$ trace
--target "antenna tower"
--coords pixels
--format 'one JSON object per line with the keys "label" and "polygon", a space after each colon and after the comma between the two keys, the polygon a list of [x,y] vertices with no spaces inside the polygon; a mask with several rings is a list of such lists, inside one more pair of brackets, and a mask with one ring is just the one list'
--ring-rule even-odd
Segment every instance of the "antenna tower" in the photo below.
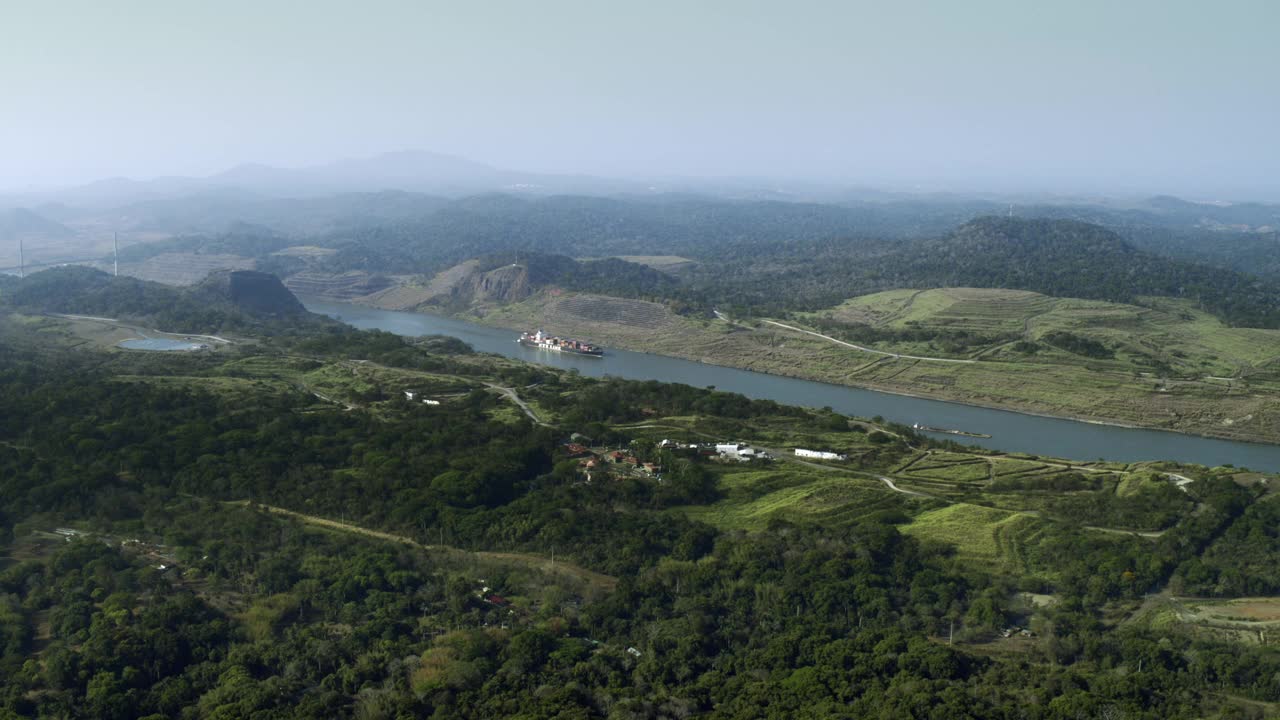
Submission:
{"label": "antenna tower", "polygon": [[118,277],[118,232],[113,232],[113,272],[115,277]]}
{"label": "antenna tower", "polygon": [[21,234],[19,234],[19,245],[20,267],[19,278],[25,278],[25,263],[24,242]]}
{"label": "antenna tower", "polygon": [[1008,217],[1012,218],[1014,215],[1013,209],[1013,205],[1014,204],[1010,203],[1008,213]]}

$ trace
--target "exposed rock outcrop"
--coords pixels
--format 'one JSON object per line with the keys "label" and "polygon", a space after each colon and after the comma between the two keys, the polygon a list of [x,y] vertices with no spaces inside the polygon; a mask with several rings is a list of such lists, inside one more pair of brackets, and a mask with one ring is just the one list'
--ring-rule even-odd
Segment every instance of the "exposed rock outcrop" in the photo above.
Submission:
{"label": "exposed rock outcrop", "polygon": [[520,301],[532,295],[535,289],[530,282],[526,266],[513,264],[501,267],[485,272],[474,272],[461,279],[451,290],[451,301],[473,305],[491,303],[502,304]]}
{"label": "exposed rock outcrop", "polygon": [[338,274],[311,272],[303,272],[290,276],[285,282],[285,286],[291,291],[307,296],[314,296],[345,300],[367,296],[385,290],[394,284],[390,278],[380,274],[373,274],[363,271],[349,271]]}
{"label": "exposed rock outcrop", "polygon": [[258,271],[240,270],[223,270],[212,273],[196,288],[196,292],[227,301],[250,314],[279,316],[305,314],[306,310],[300,302],[275,275]]}

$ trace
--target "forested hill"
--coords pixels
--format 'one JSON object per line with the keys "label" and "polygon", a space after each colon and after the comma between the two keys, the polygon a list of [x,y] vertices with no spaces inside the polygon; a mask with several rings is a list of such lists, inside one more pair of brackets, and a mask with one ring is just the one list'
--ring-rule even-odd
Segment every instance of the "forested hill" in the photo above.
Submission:
{"label": "forested hill", "polygon": [[1057,296],[1131,302],[1141,296],[1164,296],[1196,299],[1206,309],[1232,324],[1255,327],[1280,327],[1280,286],[1243,273],[1163,257],[1135,249],[1116,234],[1099,226],[1075,221],[986,217],[971,221],[942,239],[914,242],[882,260],[880,273],[901,276],[907,285],[919,287],[961,286],[1024,289]]}
{"label": "forested hill", "polygon": [[236,307],[253,315],[282,317],[306,313],[302,304],[282,283],[279,278],[268,273],[239,270],[221,270],[211,274],[193,290],[196,296],[218,302],[229,302]]}
{"label": "forested hill", "polygon": [[[532,288],[551,285],[571,290],[591,292],[624,297],[640,297],[654,299],[668,298],[678,292],[680,284],[676,278],[643,265],[614,258],[581,261],[562,255],[532,253],[519,255],[519,265],[526,269],[528,283]],[[504,253],[479,258],[474,272],[481,275],[511,264],[511,255]]]}
{"label": "forested hill", "polygon": [[[553,283],[569,289],[675,301],[689,307],[719,307],[741,315],[827,308],[851,297],[887,289],[962,286],[1026,289],[1052,295],[1129,302],[1142,295],[1190,298],[1231,325],[1280,328],[1280,279],[1265,276],[1274,249],[1249,234],[1251,245],[1223,260],[1232,246],[1226,239],[1211,247],[1197,241],[1162,249],[1179,230],[1142,224],[1149,214],[1076,214],[1123,228],[1124,237],[1103,226],[1060,216],[1071,208],[1048,208],[1056,217],[1038,219],[978,217],[992,206],[977,202],[892,202],[848,206],[762,201],[733,201],[687,196],[620,198],[561,196],[531,199],[501,194],[447,200],[416,219],[385,220],[302,238],[246,226],[215,237],[188,237],[130,247],[121,258],[135,263],[161,253],[236,254],[284,278],[303,273],[320,276],[357,272],[427,278],[471,259],[509,264],[518,260],[531,267],[530,283]],[[607,264],[574,266],[566,258],[671,255],[692,260],[673,278],[610,260]],[[281,253],[291,245],[322,248],[314,253]],[[556,258],[545,268],[532,267],[533,258]]]}
{"label": "forested hill", "polygon": [[1135,247],[1112,231],[1098,225],[1073,220],[982,217],[936,237],[908,240],[851,239],[778,245],[726,257],[714,263],[706,263],[687,288],[688,299],[712,303],[740,314],[773,314],[830,307],[851,297],[896,288],[970,287],[1023,289],[1055,296],[1130,302],[1143,295],[1195,299],[1203,308],[1231,325],[1270,328],[1280,327],[1280,283],[1234,270],[1166,257]]}
{"label": "forested hill", "polygon": [[1136,248],[1103,226],[1073,220],[980,217],[944,234],[934,229],[943,216],[927,213],[907,235],[929,233],[930,238],[904,239],[901,218],[890,219],[891,211],[780,203],[731,203],[686,199],[645,202],[563,197],[531,201],[502,197],[468,198],[441,210],[425,225],[373,231],[361,238],[365,262],[401,267],[426,266],[521,246],[571,255],[675,253],[701,260],[701,276],[679,289],[651,282],[647,288],[694,303],[744,307],[766,312],[831,305],[857,295],[895,287],[922,288],[960,286],[1024,289],[1057,296],[1131,302],[1141,295],[1190,298],[1231,325],[1280,328],[1280,285],[1238,271],[1167,257]]}
{"label": "forested hill", "polygon": [[190,289],[181,289],[127,277],[116,277],[87,267],[61,267],[34,274],[22,280],[9,280],[0,285],[0,305],[30,311],[91,315],[145,321],[164,330],[180,332],[210,332],[257,329],[283,323],[302,325],[328,322],[317,316],[310,315],[276,277],[262,273],[231,272],[215,275],[203,284]]}
{"label": "forested hill", "polygon": [[504,195],[487,195],[456,200],[421,219],[343,231],[320,243],[326,245],[359,247],[368,266],[359,268],[372,271],[437,270],[471,258],[514,249],[578,256],[675,254],[696,257],[714,257],[842,237],[865,236],[905,237],[941,231],[973,216],[974,209],[948,205],[905,204],[851,207],[805,203],[729,201],[689,196],[669,196],[642,199],[559,196],[532,200]]}

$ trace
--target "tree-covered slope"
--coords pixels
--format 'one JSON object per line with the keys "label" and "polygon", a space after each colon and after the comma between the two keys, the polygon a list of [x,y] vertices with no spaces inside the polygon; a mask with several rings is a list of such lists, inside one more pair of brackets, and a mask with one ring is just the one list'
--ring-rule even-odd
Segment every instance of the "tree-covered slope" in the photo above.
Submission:
{"label": "tree-covered slope", "polygon": [[[610,198],[571,196],[527,199],[504,195],[486,195],[456,200],[417,221],[385,224],[337,233],[326,242],[337,245],[353,244],[372,251],[371,260],[404,263],[419,269],[438,269],[474,257],[512,249],[579,256],[672,254],[711,259],[772,247],[851,236],[878,235],[897,237],[922,232],[938,232],[972,216],[975,210],[945,206],[893,205],[852,207],[806,203],[720,200],[688,196],[667,196],[655,198]],[[359,268],[379,271],[384,267]]]}
{"label": "tree-covered slope", "polygon": [[195,288],[184,290],[127,277],[114,277],[104,272],[85,267],[69,266],[44,271],[0,286],[0,304],[27,311],[88,315],[146,321],[167,330],[182,332],[211,332],[260,328],[284,318],[298,319],[303,323],[324,321],[307,313],[296,298],[274,276],[255,272],[223,272]]}
{"label": "tree-covered slope", "polygon": [[1080,221],[985,217],[967,223],[940,237],[903,241],[826,241],[763,249],[738,255],[703,271],[692,283],[698,297],[747,312],[775,313],[830,307],[851,297],[894,288],[976,287],[1028,290],[1054,296],[1132,302],[1145,295],[1193,299],[1205,310],[1234,325],[1269,328],[1280,327],[1280,285],[1243,272],[1165,257],[1138,249],[1109,229]]}
{"label": "tree-covered slope", "polygon": [[[339,231],[299,238],[247,226],[213,237],[190,237],[129,248],[123,257],[133,261],[161,252],[227,253],[256,259],[259,267],[285,276],[303,272],[330,276],[352,271],[391,275],[432,275],[470,259],[496,258],[506,262],[537,256],[596,257],[671,254],[697,261],[677,284],[656,275],[641,279],[627,266],[578,267],[567,278],[593,277],[590,290],[679,300],[684,304],[733,308],[745,313],[770,313],[830,307],[854,296],[900,287],[921,288],[958,286],[1026,289],[1056,296],[1131,302],[1144,295],[1190,298],[1230,324],[1272,328],[1280,324],[1277,282],[1253,274],[1272,272],[1268,245],[1250,234],[1244,247],[1230,244],[1240,233],[1224,233],[1221,248],[1175,242],[1178,229],[1165,226],[1155,210],[1120,211],[1062,205],[1032,208],[1053,218],[972,217],[992,209],[987,203],[900,201],[852,206],[712,199],[697,197],[615,198],[564,196],[531,199],[505,195],[484,195],[422,205],[421,216],[367,218]],[[312,244],[326,250],[305,256],[275,254],[286,246]]]}
{"label": "tree-covered slope", "polygon": [[[1167,581],[1191,588],[1245,568],[1259,579],[1247,591],[1277,592],[1274,552],[1231,561],[1232,545],[1253,541],[1275,515],[1255,512],[1267,489],[1241,487],[1230,470],[1182,469],[1198,478],[1182,492],[1151,476],[1154,493],[1118,495],[1120,465],[1062,469],[1011,458],[998,460],[1047,474],[1003,478],[989,489],[958,480],[964,468],[995,458],[933,443],[911,431],[684,385],[587,378],[478,356],[442,356],[389,334],[352,331],[305,340],[262,337],[236,354],[96,354],[0,343],[0,652],[0,717],[125,718],[982,718],[1236,718],[1280,698],[1275,647],[1206,634],[1172,616],[1148,624],[1138,610]],[[730,465],[660,450],[657,440],[676,434],[828,441],[860,449],[856,457],[822,470],[790,463]],[[567,440],[574,431],[662,462],[662,481],[637,471],[588,482]],[[721,500],[774,500],[811,482],[825,490],[789,495],[812,513],[772,514],[748,531],[714,523]],[[959,460],[928,486],[933,498],[895,492],[874,478],[911,463],[913,472],[937,472],[912,457]],[[345,378],[362,397],[353,408],[322,401],[299,385],[316,373]],[[1029,508],[1009,534],[992,535],[987,499]],[[975,564],[947,538],[982,538],[1011,562]],[[399,390],[442,381],[459,390],[438,406],[410,403]],[[555,425],[533,423],[484,383],[515,388]],[[1159,538],[1089,530],[1100,519],[1158,523]],[[378,364],[406,351],[433,362],[428,373],[399,372]],[[938,520],[944,505],[974,526]],[[1034,591],[1044,604],[1027,607],[1022,591]]]}
{"label": "tree-covered slope", "polygon": [[885,270],[906,273],[916,286],[959,286],[1024,289],[1055,296],[1130,302],[1142,296],[1163,296],[1196,299],[1202,307],[1233,324],[1260,327],[1280,327],[1280,287],[1243,273],[1162,257],[1138,250],[1114,233],[1096,225],[1072,221],[988,217],[969,222],[944,238],[912,244],[884,261]]}

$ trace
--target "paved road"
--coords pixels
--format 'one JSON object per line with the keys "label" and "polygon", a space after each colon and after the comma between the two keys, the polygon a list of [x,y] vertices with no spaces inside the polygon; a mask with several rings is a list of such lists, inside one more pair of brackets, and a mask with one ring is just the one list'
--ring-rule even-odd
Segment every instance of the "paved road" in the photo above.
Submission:
{"label": "paved road", "polygon": [[510,399],[536,424],[544,426],[550,426],[550,424],[542,421],[526,403],[521,399],[513,388],[505,387],[486,382],[485,385],[490,388],[499,392]]}
{"label": "paved road", "polygon": [[770,320],[763,320],[762,322],[805,334],[821,338],[840,345],[864,352],[882,355],[899,359],[907,359],[934,362],[939,362],[961,364],[972,364],[977,361],[970,359],[959,359],[906,355],[879,350],[850,343],[812,331]]}
{"label": "paved road", "polygon": [[1138,531],[1120,528],[1110,528],[1084,525],[1086,526],[1081,526],[1083,529],[1113,534],[1117,534],[1132,535],[1147,538],[1160,538],[1167,530],[1155,531]]}
{"label": "paved road", "polygon": [[1195,481],[1194,479],[1179,474],[1171,473],[1163,473],[1168,477],[1174,480],[1174,484],[1177,488],[1185,493],[1189,492],[1185,486]]}
{"label": "paved road", "polygon": [[878,476],[876,477],[893,491],[907,495],[921,497],[932,498],[933,496],[921,492],[904,489],[897,486],[892,479],[885,476]]}
{"label": "paved road", "polygon": [[343,406],[346,411],[354,410],[357,406],[334,399],[324,395],[316,391],[309,389],[304,385],[299,387],[304,391],[309,391],[314,396],[324,401]]}
{"label": "paved road", "polygon": [[[70,314],[51,313],[54,316],[69,319],[73,319],[115,324],[127,329],[143,333],[143,328],[127,324],[117,319]],[[205,335],[190,333],[178,333],[151,329],[150,332],[158,334],[188,338],[200,338],[224,344],[234,344],[231,340],[213,335]]]}

